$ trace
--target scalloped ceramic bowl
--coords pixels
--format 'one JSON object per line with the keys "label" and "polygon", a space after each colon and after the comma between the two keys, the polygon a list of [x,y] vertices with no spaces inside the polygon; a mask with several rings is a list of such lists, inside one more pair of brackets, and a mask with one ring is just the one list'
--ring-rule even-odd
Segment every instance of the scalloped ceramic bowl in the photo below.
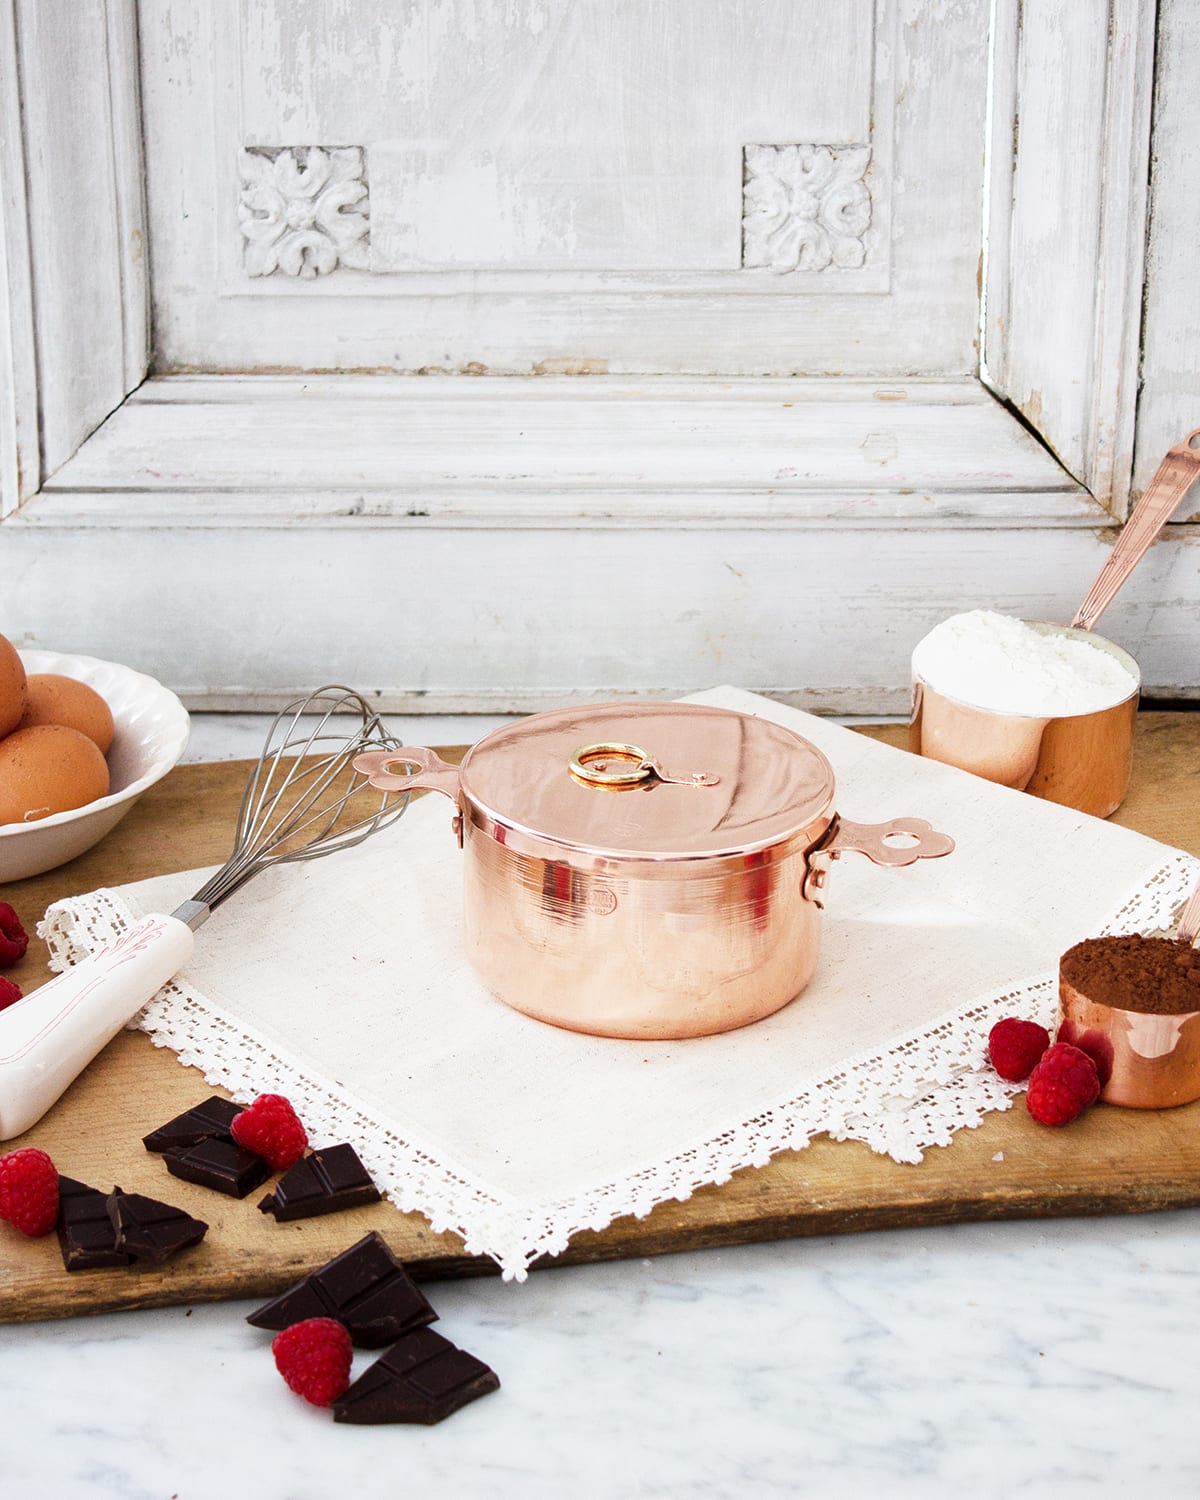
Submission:
{"label": "scalloped ceramic bowl", "polygon": [[111,789],[109,794],[81,807],[26,824],[0,824],[0,883],[26,878],[54,869],[94,846],[126,815],[141,794],[167,774],[180,761],[190,736],[190,718],[177,696],[154,679],[125,666],[91,657],[40,650],[19,651],[27,673],[55,673],[78,679],[95,689],[107,702],[114,717],[115,735],[108,756]]}

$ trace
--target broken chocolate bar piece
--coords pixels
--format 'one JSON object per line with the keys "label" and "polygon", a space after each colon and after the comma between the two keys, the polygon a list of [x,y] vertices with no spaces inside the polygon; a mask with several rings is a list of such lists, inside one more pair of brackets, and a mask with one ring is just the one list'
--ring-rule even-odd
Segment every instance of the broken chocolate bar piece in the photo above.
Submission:
{"label": "broken chocolate bar piece", "polygon": [[329,1317],[343,1323],[356,1346],[381,1349],[408,1332],[436,1320],[437,1315],[380,1236],[372,1231],[346,1251],[246,1317],[253,1326],[278,1331],[311,1317]]}
{"label": "broken chocolate bar piece", "polygon": [[126,1194],[117,1186],[107,1200],[107,1212],[118,1248],[127,1252],[137,1259],[161,1263],[179,1251],[196,1244],[203,1239],[208,1227],[207,1223],[194,1218],[181,1209],[139,1194]]}
{"label": "broken chocolate bar piece", "polygon": [[409,1423],[436,1424],[468,1403],[499,1388],[499,1379],[488,1366],[431,1329],[421,1328],[405,1336],[370,1367],[332,1404],[335,1422],[362,1424]]}
{"label": "broken chocolate bar piece", "polygon": [[60,1203],[57,1230],[64,1266],[68,1272],[98,1268],[128,1266],[132,1258],[131,1254],[117,1247],[115,1231],[107,1209],[108,1195],[83,1183],[59,1174]]}
{"label": "broken chocolate bar piece", "polygon": [[312,1217],[380,1201],[381,1195],[351,1145],[343,1144],[316,1150],[289,1169],[276,1185],[274,1191],[259,1202],[260,1211],[272,1214],[280,1222]]}
{"label": "broken chocolate bar piece", "polygon": [[164,1124],[143,1138],[143,1144],[148,1151],[155,1152],[184,1148],[214,1137],[230,1139],[232,1122],[244,1107],[217,1096],[213,1096]]}
{"label": "broken chocolate bar piece", "polygon": [[163,1159],[172,1174],[184,1180],[208,1187],[232,1197],[242,1198],[270,1177],[270,1168],[263,1158],[227,1139],[213,1137],[181,1149],[170,1149],[163,1152]]}

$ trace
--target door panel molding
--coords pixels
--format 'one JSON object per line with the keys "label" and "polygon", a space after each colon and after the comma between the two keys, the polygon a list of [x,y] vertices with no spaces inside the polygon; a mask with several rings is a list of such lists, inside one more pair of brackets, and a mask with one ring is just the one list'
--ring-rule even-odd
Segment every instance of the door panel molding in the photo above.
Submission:
{"label": "door panel molding", "polygon": [[984,371],[988,384],[1029,422],[1072,474],[1119,519],[1127,512],[1134,445],[1148,202],[1149,157],[1157,6],[1144,0],[1110,0],[1107,5],[996,0],[994,16]]}
{"label": "door panel molding", "polygon": [[[339,663],[393,706],[438,711],[520,709],[629,691],[670,693],[729,679],[812,706],[859,713],[900,707],[910,643],[946,612],[980,603],[1053,619],[1074,606],[1115,535],[1090,493],[1119,516],[1127,498],[1137,360],[1153,20],[1135,0],[1026,6],[1019,31],[1016,0],[996,0],[986,371],[997,392],[1043,434],[1069,474],[972,378],[779,379],[566,377],[606,367],[572,344],[541,360],[553,297],[514,295],[501,322],[528,317],[531,332],[517,354],[548,373],[540,378],[385,377],[308,374],[156,379],[145,382],[150,309],[137,128],[136,0],[67,7],[0,0],[0,160],[6,277],[0,327],[0,508],[6,572],[0,629],[19,640],[116,655],[173,682],[198,706],[262,706]],[[1105,623],[1142,660],[1151,689],[1195,694],[1196,528],[1171,526]],[[765,268],[710,326],[753,367],[800,346],[811,297],[772,297]],[[238,307],[273,306],[295,321],[304,297],[352,308],[338,286],[370,274],[349,267],[326,277],[263,276]],[[1054,67],[1074,48],[1060,91],[1080,117],[1072,130],[1055,129]],[[775,306],[772,348],[753,349],[747,308]],[[1039,195],[1062,191],[1068,215],[1038,212]],[[228,206],[232,253],[241,256],[235,193]],[[606,277],[596,299],[627,317]],[[1039,60],[1052,19],[1060,51]]]}
{"label": "door panel molding", "polygon": [[158,377],[148,380],[48,482],[29,514],[30,522],[87,525],[275,526],[426,523],[465,527],[627,527],[784,528],[842,524],[1095,526],[1102,513],[1084,489],[975,381],[744,380],[655,378],[479,377],[333,376],[318,377]]}
{"label": "door panel molding", "polygon": [[52,474],[145,376],[149,358],[149,310],[138,82],[136,11],[132,0],[105,0],[66,6],[14,0],[16,58],[9,58],[2,91],[8,95],[14,68],[21,107],[24,171],[22,185],[28,226],[42,474]]}
{"label": "door panel molding", "polygon": [[25,144],[22,132],[16,0],[0,0],[0,519],[16,510],[23,499],[37,492],[40,479],[37,370],[34,353],[34,316],[26,180]]}

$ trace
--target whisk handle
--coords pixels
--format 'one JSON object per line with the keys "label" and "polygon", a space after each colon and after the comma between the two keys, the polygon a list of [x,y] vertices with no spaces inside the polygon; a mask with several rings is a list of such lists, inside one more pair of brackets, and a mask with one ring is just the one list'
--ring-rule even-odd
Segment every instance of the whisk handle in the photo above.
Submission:
{"label": "whisk handle", "polygon": [[21,1134],[37,1122],[95,1056],[189,958],[195,941],[190,927],[173,916],[155,914],[144,917],[104,949],[77,964],[0,1013],[0,1142]]}

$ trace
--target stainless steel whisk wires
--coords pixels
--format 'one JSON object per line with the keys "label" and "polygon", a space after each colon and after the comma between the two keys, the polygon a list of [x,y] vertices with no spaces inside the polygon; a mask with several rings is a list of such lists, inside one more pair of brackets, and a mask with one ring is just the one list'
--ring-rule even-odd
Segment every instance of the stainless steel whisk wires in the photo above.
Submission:
{"label": "stainless steel whisk wires", "polygon": [[[338,685],[328,685],[286,706],[273,720],[260,756],[248,780],[239,811],[231,858],[188,900],[171,914],[195,930],[212,910],[255,875],[274,864],[313,859],[355,845],[399,819],[407,807],[410,795],[384,793],[369,812],[349,805],[366,790],[367,782],[352,766],[353,756],[370,749],[392,750],[402,746],[358,692]],[[348,730],[340,721],[353,720]]]}

